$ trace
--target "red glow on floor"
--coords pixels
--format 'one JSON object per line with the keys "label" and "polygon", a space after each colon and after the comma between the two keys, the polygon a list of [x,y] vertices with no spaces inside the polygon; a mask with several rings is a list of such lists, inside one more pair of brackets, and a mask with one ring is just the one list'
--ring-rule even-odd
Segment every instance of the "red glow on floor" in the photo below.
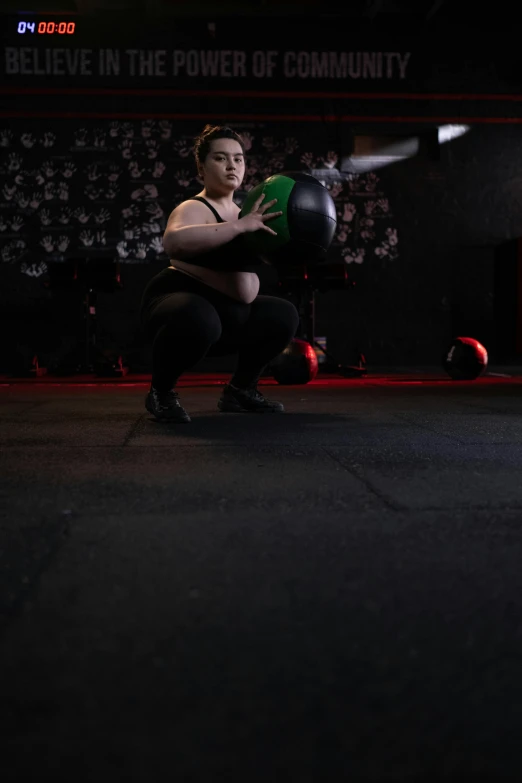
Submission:
{"label": "red glow on floor", "polygon": [[[498,373],[488,373],[472,381],[454,381],[442,373],[391,373],[368,372],[364,377],[346,378],[332,374],[320,374],[307,384],[289,386],[285,388],[319,387],[342,388],[369,386],[427,386],[470,387],[480,385],[522,385],[522,372],[516,373],[514,368],[514,374]],[[65,388],[77,387],[108,388],[131,387],[146,388],[150,385],[151,377],[146,374],[129,374],[120,378],[97,377],[92,375],[83,375],[60,377],[45,375],[37,378],[0,376],[0,389],[21,385],[25,386]],[[187,373],[178,384],[178,388],[191,388],[216,387],[225,385],[230,379],[230,373]],[[272,377],[260,379],[259,386],[281,386]]]}

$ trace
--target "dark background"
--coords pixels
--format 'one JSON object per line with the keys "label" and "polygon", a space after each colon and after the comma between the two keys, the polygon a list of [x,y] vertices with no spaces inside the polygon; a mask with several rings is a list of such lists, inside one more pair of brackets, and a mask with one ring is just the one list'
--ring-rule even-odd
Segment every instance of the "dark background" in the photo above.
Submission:
{"label": "dark background", "polygon": [[[338,232],[328,254],[328,279],[316,296],[316,335],[327,336],[328,348],[346,363],[363,351],[369,366],[437,364],[449,339],[461,333],[483,341],[493,361],[516,361],[522,351],[517,308],[517,240],[522,234],[521,58],[507,4],[495,4],[495,12],[481,15],[469,3],[354,2],[337,15],[317,3],[260,4],[255,11],[230,2],[214,6],[165,3],[134,4],[72,3],[53,4],[53,10],[78,23],[74,40],[22,40],[16,32],[15,6],[5,8],[3,46],[115,48],[216,49],[319,51],[411,52],[406,79],[328,79],[238,78],[37,76],[3,74],[0,92],[0,292],[2,336],[0,372],[9,372],[18,357],[38,352],[46,360],[67,353],[84,330],[82,298],[51,285],[57,265],[79,258],[119,264],[118,290],[97,295],[98,350],[111,360],[120,355],[133,372],[149,371],[149,357],[139,329],[138,308],[145,283],[168,262],[159,246],[166,218],[177,203],[202,189],[190,150],[193,138],[207,122],[229,124],[248,139],[247,176],[235,199],[240,204],[251,187],[278,170],[303,170],[312,173],[330,189],[338,210]],[[350,172],[349,157],[365,140],[418,140],[416,156],[359,175]],[[263,280],[263,289],[296,298],[299,286],[287,272]],[[449,124],[466,124],[470,131],[448,143],[437,145],[437,128]],[[33,3],[43,18],[44,4]]]}

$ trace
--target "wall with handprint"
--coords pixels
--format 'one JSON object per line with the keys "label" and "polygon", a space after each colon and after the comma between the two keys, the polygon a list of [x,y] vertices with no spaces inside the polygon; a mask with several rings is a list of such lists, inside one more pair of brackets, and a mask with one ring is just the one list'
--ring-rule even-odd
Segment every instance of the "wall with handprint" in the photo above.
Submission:
{"label": "wall with handprint", "polygon": [[[354,287],[318,294],[316,334],[327,334],[330,348],[344,361],[354,358],[358,349],[374,364],[402,361],[438,360],[440,348],[453,329],[463,324],[454,317],[465,298],[487,318],[492,299],[491,280],[492,254],[482,254],[481,268],[470,278],[462,261],[465,247],[492,248],[501,241],[522,234],[518,202],[520,143],[514,128],[477,126],[471,133],[442,148],[438,161],[420,157],[358,176],[342,171],[341,152],[322,129],[261,123],[234,124],[243,137],[247,151],[246,179],[234,198],[240,205],[250,189],[269,175],[285,170],[307,170],[326,186],[337,204],[338,226],[327,260],[346,268]],[[43,287],[50,261],[98,257],[120,259],[125,290],[107,301],[114,327],[135,340],[138,302],[146,280],[167,262],[160,241],[169,212],[180,202],[201,189],[190,147],[203,124],[152,119],[127,121],[12,121],[0,131],[0,292],[13,311],[18,289],[13,283],[13,272],[25,278],[34,298],[48,296]],[[468,267],[475,256],[469,251]]]}
{"label": "wall with handprint", "polygon": [[[13,122],[0,130],[0,169],[2,176],[0,199],[0,275],[16,270],[43,290],[51,262],[58,263],[69,258],[117,258],[122,266],[125,288],[108,307],[114,317],[113,331],[120,331],[135,313],[145,278],[137,269],[150,267],[150,274],[168,262],[162,247],[162,235],[168,214],[179,202],[202,189],[191,150],[194,137],[201,129],[201,123],[176,123],[154,119],[139,121],[99,121],[80,124],[65,120],[41,123]],[[397,257],[397,238],[391,211],[376,177],[356,180],[339,170],[339,152],[332,148],[323,129],[319,132],[249,123],[246,127],[234,126],[242,135],[248,155],[244,184],[234,197],[240,205],[251,188],[268,176],[282,170],[307,170],[327,186],[338,205],[339,230],[330,252],[330,260],[355,266],[372,255],[372,247],[391,258]],[[126,302],[134,302],[120,319],[115,314]],[[129,335],[137,331],[127,326]]]}
{"label": "wall with handprint", "polygon": [[[125,264],[145,263],[164,258],[161,239],[167,216],[176,204],[201,189],[191,151],[192,139],[201,127],[174,127],[171,121],[151,120],[129,122],[109,121],[78,126],[73,122],[61,121],[27,129],[27,123],[11,123],[9,128],[0,129],[0,171],[2,175],[0,198],[0,256],[3,263],[18,264],[21,272],[37,276],[46,272],[46,262],[75,257],[113,256]],[[340,229],[332,250],[332,257],[343,258],[347,264],[361,264],[368,249],[377,244],[376,253],[396,256],[398,239],[388,202],[378,187],[378,178],[371,175],[355,181],[338,170],[338,152],[314,146],[314,139],[297,138],[294,128],[288,133],[260,128],[251,130],[236,128],[243,134],[248,153],[246,174],[242,189],[236,193],[237,203],[241,203],[249,189],[269,175],[285,169],[306,169],[323,181],[339,204]]]}

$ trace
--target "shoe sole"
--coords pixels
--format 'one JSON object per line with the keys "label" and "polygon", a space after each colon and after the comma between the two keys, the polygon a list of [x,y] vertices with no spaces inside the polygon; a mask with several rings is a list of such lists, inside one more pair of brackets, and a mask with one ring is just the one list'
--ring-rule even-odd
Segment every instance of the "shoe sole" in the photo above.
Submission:
{"label": "shoe sole", "polygon": [[191,418],[186,413],[186,417],[181,418],[167,417],[158,417],[150,407],[146,404],[145,406],[147,411],[154,417],[157,422],[162,423],[191,423]]}

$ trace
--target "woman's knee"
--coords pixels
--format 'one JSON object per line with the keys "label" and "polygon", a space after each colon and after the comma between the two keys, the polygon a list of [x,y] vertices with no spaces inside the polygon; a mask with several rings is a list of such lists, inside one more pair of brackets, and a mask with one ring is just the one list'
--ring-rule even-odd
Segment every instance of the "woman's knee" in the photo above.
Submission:
{"label": "woman's knee", "polygon": [[196,340],[212,344],[220,339],[222,332],[221,320],[215,307],[203,297],[191,293],[179,292],[168,297],[159,304],[157,310],[153,315],[156,323],[161,322],[171,337],[180,337],[184,340]]}
{"label": "woman's knee", "polygon": [[263,319],[267,319],[272,325],[287,333],[290,337],[294,336],[298,329],[300,317],[297,309],[292,302],[279,297],[267,296],[259,296],[255,301],[259,309],[259,314]]}

